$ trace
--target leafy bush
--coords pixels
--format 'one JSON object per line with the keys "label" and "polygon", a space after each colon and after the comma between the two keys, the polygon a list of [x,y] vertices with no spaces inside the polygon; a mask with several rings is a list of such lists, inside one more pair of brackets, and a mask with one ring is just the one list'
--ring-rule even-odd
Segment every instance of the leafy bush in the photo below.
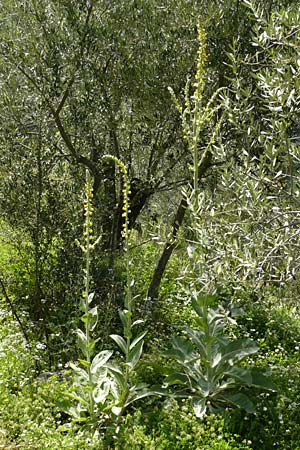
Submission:
{"label": "leafy bush", "polygon": [[251,448],[250,442],[239,442],[237,437],[225,431],[224,422],[219,416],[210,416],[203,420],[196,419],[193,414],[191,406],[188,402],[181,407],[173,400],[168,400],[162,404],[158,401],[155,407],[152,406],[150,411],[146,409],[138,410],[124,418],[117,435],[111,437],[110,448],[118,450],[128,449],[133,450],[212,450],[245,450]]}
{"label": "leafy bush", "polygon": [[289,308],[276,305],[276,300],[271,297],[262,300],[254,304],[245,306],[244,315],[239,319],[239,323],[243,330],[242,332],[246,331],[248,335],[259,341],[262,348],[269,351],[273,351],[280,346],[288,353],[293,353],[298,352],[300,345],[300,317]]}
{"label": "leafy bush", "polygon": [[[40,379],[35,379],[35,355],[31,353],[27,347],[23,337],[9,313],[1,308],[0,321],[0,339],[1,343],[0,364],[0,446],[4,445],[6,449],[20,448],[25,450],[34,449],[49,449],[54,450],[79,448],[84,449],[94,447],[87,447],[85,443],[91,440],[90,436],[79,434],[70,430],[67,435],[59,430],[59,426],[63,423],[64,419],[60,413],[57,403],[62,397],[66,387],[65,383],[57,382],[53,379],[46,382]],[[100,449],[99,443],[95,448]]]}
{"label": "leafy bush", "polygon": [[261,350],[259,354],[252,356],[253,364],[263,367],[270,367],[272,371],[272,379],[278,388],[276,394],[262,392],[253,399],[256,406],[256,411],[255,415],[249,415],[242,411],[235,411],[228,420],[230,430],[252,440],[254,449],[260,450],[264,448],[291,450],[299,449],[300,422],[299,407],[300,403],[299,366],[300,328],[299,313],[282,301],[282,291],[277,292],[274,288],[270,290],[265,288],[263,294],[254,299],[245,294],[241,300],[244,312],[238,319],[238,328],[234,328],[237,334],[254,338],[259,342]]}
{"label": "leafy bush", "polygon": [[267,393],[261,393],[255,398],[256,408],[256,413],[253,415],[249,415],[239,409],[235,411],[228,420],[227,424],[232,433],[236,433],[252,441],[254,450],[268,449],[289,450],[298,450],[300,447],[299,434],[300,436],[300,420],[299,409],[300,401],[299,368],[294,365],[284,369],[283,367],[277,371],[276,382],[281,395],[275,395]]}
{"label": "leafy bush", "polygon": [[239,365],[248,356],[258,352],[258,347],[252,339],[239,339],[231,340],[224,334],[224,328],[231,319],[223,312],[210,306],[215,302],[215,297],[210,295],[199,297],[196,293],[193,302],[193,308],[197,316],[195,320],[198,329],[186,328],[187,337],[173,337],[171,341],[172,347],[166,354],[177,362],[179,368],[171,369],[166,379],[167,385],[179,385],[178,397],[193,397],[194,410],[197,417],[201,417],[207,414],[207,410],[214,411],[222,410],[228,407],[238,407],[254,413],[254,405],[246,394],[240,388],[253,386],[258,388],[274,390],[275,386],[258,369],[248,369]]}
{"label": "leafy bush", "polygon": [[0,396],[4,396],[17,393],[28,380],[32,378],[34,371],[34,361],[24,340],[24,338],[18,327],[12,319],[11,314],[1,308],[0,313]]}

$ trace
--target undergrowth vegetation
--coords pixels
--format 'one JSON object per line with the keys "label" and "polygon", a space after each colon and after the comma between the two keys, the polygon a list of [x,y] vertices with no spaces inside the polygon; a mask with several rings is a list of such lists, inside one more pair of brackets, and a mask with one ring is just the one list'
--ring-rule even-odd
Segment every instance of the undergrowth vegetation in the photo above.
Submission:
{"label": "undergrowth vegetation", "polygon": [[[236,321],[228,330],[229,335],[255,338],[259,346],[259,352],[252,355],[247,365],[259,367],[268,372],[277,392],[253,389],[249,384],[243,390],[255,407],[255,411],[247,412],[243,409],[226,408],[202,418],[196,418],[190,396],[177,395],[152,397],[140,400],[116,421],[108,419],[105,428],[94,428],[93,432],[79,423],[72,425],[64,411],[66,395],[73,395],[72,378],[68,370],[39,374],[37,360],[44,357],[40,350],[29,348],[17,324],[3,303],[2,305],[0,329],[1,337],[0,370],[1,377],[0,392],[1,405],[0,410],[0,448],[47,449],[73,448],[84,449],[183,449],[276,449],[295,450],[299,448],[299,434],[300,374],[298,340],[300,332],[300,318],[296,311],[282,305],[282,300],[278,306],[272,294],[261,303],[260,318],[264,315],[263,304],[271,313],[267,315],[271,321],[258,320],[258,306],[243,298],[244,307]],[[166,374],[169,378],[174,366],[161,354],[170,344],[150,331],[144,354],[135,376],[149,385],[160,383],[163,387]],[[291,328],[289,336],[286,324],[287,315],[290,319]],[[189,322],[194,325],[194,319],[192,314]],[[282,339],[282,333],[287,337],[286,341]]]}

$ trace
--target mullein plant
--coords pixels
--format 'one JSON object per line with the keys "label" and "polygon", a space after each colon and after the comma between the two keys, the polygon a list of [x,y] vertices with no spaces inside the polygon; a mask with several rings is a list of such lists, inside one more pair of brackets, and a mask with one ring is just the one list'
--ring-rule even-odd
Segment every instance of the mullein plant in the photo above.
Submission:
{"label": "mullein plant", "polygon": [[94,298],[94,293],[90,292],[91,284],[91,278],[90,269],[92,254],[100,239],[94,237],[92,219],[94,210],[92,205],[93,193],[90,173],[86,170],[85,198],[84,203],[84,214],[85,218],[83,230],[83,243],[77,242],[83,252],[85,264],[84,273],[84,289],[80,305],[80,309],[83,314],[81,318],[84,330],[79,327],[76,331],[78,341],[78,345],[83,355],[83,359],[79,359],[78,364],[70,363],[70,368],[74,371],[73,386],[72,391],[68,393],[68,398],[72,401],[67,403],[65,410],[77,422],[87,422],[89,425],[98,423],[106,417],[110,409],[110,397],[111,379],[108,364],[113,352],[106,350],[96,353],[96,346],[98,339],[93,337],[93,333],[98,321],[98,307],[92,305]]}
{"label": "mullein plant", "polygon": [[[240,365],[244,359],[258,351],[256,343],[250,339],[241,339],[231,340],[225,335],[227,325],[234,322],[222,308],[216,306],[217,298],[213,295],[201,295],[197,292],[190,292],[197,329],[186,327],[184,336],[174,336],[171,340],[171,349],[164,354],[176,363],[166,372],[165,387],[172,387],[174,397],[191,399],[196,417],[202,417],[211,412],[218,412],[233,408],[241,408],[250,413],[255,411],[255,406],[247,394],[250,387],[271,390],[275,390],[274,384],[257,368],[248,369]],[[202,132],[216,114],[225,104],[223,100],[217,106],[213,106],[220,93],[219,89],[204,106],[203,96],[205,81],[206,46],[206,35],[204,29],[199,25],[198,39],[199,45],[197,60],[197,70],[194,85],[194,94],[190,97],[190,83],[186,84],[185,95],[185,109],[180,105],[171,89],[171,93],[181,117],[184,136],[193,155],[193,190],[190,196],[186,195],[188,204],[194,218],[198,215],[200,209],[198,181],[199,174],[198,169],[208,152],[214,153],[213,145],[218,136],[223,118],[223,113],[214,125],[211,135],[199,158],[199,142]],[[197,273],[196,261],[192,260],[193,268]]]}
{"label": "mullein plant", "polygon": [[130,267],[129,226],[129,220],[130,208],[129,204],[130,190],[130,185],[127,166],[117,158],[109,155],[103,157],[114,161],[120,172],[122,179],[123,215],[123,225],[122,236],[124,240],[124,249],[126,264],[127,281],[126,285],[124,305],[124,309],[119,312],[120,319],[123,327],[123,336],[115,334],[109,335],[118,346],[123,355],[123,359],[119,367],[115,365],[109,367],[114,377],[112,388],[112,392],[114,399],[114,404],[111,410],[115,416],[120,416],[130,404],[144,397],[151,395],[156,395],[160,393],[160,389],[149,389],[147,385],[143,383],[135,381],[135,371],[142,355],[146,332],[134,333],[136,327],[144,322],[142,319],[133,320],[134,308],[134,298],[132,294],[132,288],[134,281],[131,276]]}
{"label": "mullein plant", "polygon": [[143,350],[145,331],[134,336],[134,330],[137,325],[142,324],[144,320],[133,320],[134,300],[132,293],[132,281],[130,273],[129,243],[129,207],[130,185],[127,167],[123,162],[111,155],[105,155],[103,159],[109,159],[114,161],[120,172],[122,178],[123,210],[123,227],[122,234],[124,241],[124,248],[126,263],[127,280],[125,293],[124,308],[119,313],[123,328],[123,335],[111,334],[110,336],[122,352],[123,357],[120,363],[111,360],[114,351],[106,350],[96,353],[96,346],[98,339],[92,336],[98,321],[98,311],[97,306],[93,306],[94,294],[90,292],[91,284],[90,264],[93,252],[100,239],[94,237],[92,218],[94,210],[92,204],[93,195],[91,177],[87,170],[86,177],[84,211],[85,218],[83,236],[83,244],[78,242],[85,258],[84,290],[80,308],[83,313],[81,319],[84,325],[84,330],[77,329],[78,344],[84,358],[78,360],[78,364],[70,363],[70,366],[74,373],[73,386],[72,390],[67,396],[71,402],[66,402],[65,411],[78,423],[82,423],[94,427],[103,427],[108,422],[121,416],[128,405],[146,396],[159,394],[158,389],[154,390],[149,389],[144,383],[135,382],[135,371],[141,357]]}

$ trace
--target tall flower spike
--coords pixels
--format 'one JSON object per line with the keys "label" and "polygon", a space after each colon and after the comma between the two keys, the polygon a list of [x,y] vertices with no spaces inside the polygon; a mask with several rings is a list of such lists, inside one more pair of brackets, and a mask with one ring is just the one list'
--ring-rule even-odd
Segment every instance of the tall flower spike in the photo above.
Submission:
{"label": "tall flower spike", "polygon": [[132,312],[133,303],[133,299],[131,289],[130,264],[128,251],[129,249],[129,221],[130,207],[129,198],[131,193],[130,188],[130,183],[129,179],[127,166],[119,159],[112,155],[106,155],[102,158],[114,161],[120,172],[122,176],[123,185],[122,188],[123,199],[122,212],[122,216],[124,219],[122,232],[122,236],[124,239],[124,248],[126,256],[126,263],[127,281],[126,294],[124,304],[127,311]]}
{"label": "tall flower spike", "polygon": [[197,53],[197,71],[195,77],[195,81],[194,85],[195,89],[194,95],[196,99],[201,101],[204,89],[205,81],[205,66],[207,59],[206,46],[207,48],[207,36],[203,27],[199,22],[198,27],[198,39],[199,45]]}
{"label": "tall flower spike", "polygon": [[123,197],[122,216],[124,220],[122,232],[122,236],[125,242],[125,250],[127,250],[127,244],[129,237],[129,219],[130,209],[129,198],[131,193],[130,188],[130,183],[128,173],[128,169],[126,165],[122,161],[116,157],[112,155],[104,155],[103,159],[106,159],[114,161],[116,165],[119,169],[122,176],[123,185],[122,190]]}

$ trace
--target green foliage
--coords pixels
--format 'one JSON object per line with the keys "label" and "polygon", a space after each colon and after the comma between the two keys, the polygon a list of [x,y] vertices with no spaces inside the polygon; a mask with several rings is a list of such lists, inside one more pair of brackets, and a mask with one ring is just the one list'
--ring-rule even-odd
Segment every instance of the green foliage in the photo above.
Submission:
{"label": "green foliage", "polygon": [[197,417],[203,417],[210,411],[218,411],[230,407],[242,408],[251,414],[256,410],[249,397],[240,389],[242,386],[273,390],[275,389],[274,384],[269,380],[257,369],[249,369],[240,366],[241,361],[258,351],[256,343],[250,339],[237,339],[232,341],[224,334],[224,328],[231,319],[223,313],[210,306],[214,298],[210,296],[197,297],[193,298],[193,308],[197,315],[196,321],[197,329],[186,328],[187,337],[173,337],[171,341],[172,347],[166,354],[175,360],[179,365],[179,370],[171,369],[166,378],[166,385],[179,385],[180,388],[176,394],[180,397],[192,397],[194,410]]}
{"label": "green foliage", "polygon": [[248,305],[244,307],[244,311],[242,315],[239,319],[239,324],[242,328],[242,332],[247,334],[258,341],[262,350],[267,352],[274,351],[279,348],[287,354],[290,355],[297,353],[300,347],[300,322],[299,315],[290,307],[276,306],[276,298],[271,296],[266,298],[261,298],[260,301],[252,305]]}
{"label": "green foliage", "polygon": [[217,416],[211,416],[203,420],[195,419],[192,413],[191,407],[187,404],[180,408],[174,400],[155,406],[152,412],[145,410],[138,410],[133,414],[127,416],[120,425],[119,431],[110,447],[115,449],[152,450],[160,449],[163,450],[195,450],[200,448],[204,450],[235,450],[250,449],[251,445],[244,442],[240,442],[236,437],[226,431],[223,420]]}
{"label": "green foliage", "polygon": [[4,444],[6,449],[20,448],[26,450],[30,448],[48,448],[52,450],[58,450],[62,448],[71,449],[76,448],[83,449],[87,448],[96,449],[101,449],[101,442],[84,432],[72,430],[69,426],[63,425],[65,418],[61,415],[58,405],[67,386],[63,383],[52,380],[48,382],[38,380],[33,384],[28,384],[24,387],[16,394],[12,394],[6,397],[1,396],[1,437],[0,444]]}
{"label": "green foliage", "polygon": [[276,383],[278,391],[277,395],[269,393],[261,393],[255,398],[256,408],[256,414],[252,416],[241,411],[235,411],[228,419],[228,425],[230,430],[253,442],[253,448],[259,450],[262,448],[270,448],[290,450],[295,450],[299,448],[300,417],[299,416],[299,365],[298,356],[288,356],[278,350],[275,352],[270,352],[257,362],[263,365],[268,364],[273,368],[273,378]]}
{"label": "green foliage", "polygon": [[[14,321],[11,314],[7,312],[6,307],[2,302],[2,308],[0,311],[0,339],[1,343],[0,348],[0,377],[1,381],[0,386],[1,397],[9,398],[10,394],[17,394],[27,382],[31,380],[34,372],[34,361],[33,356],[30,352],[22,334],[18,326]],[[23,357],[20,359],[20,354]]]}
{"label": "green foliage", "polygon": [[[191,201],[192,225],[185,231],[189,242],[188,254],[192,261],[191,282],[195,283],[195,288],[213,292],[217,285],[231,282],[238,285],[240,281],[250,283],[253,289],[266,283],[289,283],[297,273],[298,237],[297,219],[299,194],[296,175],[299,162],[298,120],[299,112],[298,84],[299,76],[298,56],[299,42],[295,28],[300,24],[299,11],[295,5],[281,10],[274,10],[269,18],[260,7],[258,15],[254,2],[250,10],[243,5],[244,11],[254,23],[253,29],[248,36],[248,44],[241,42],[240,37],[233,39],[226,61],[231,70],[227,73],[228,91],[223,94],[226,98],[226,111],[220,132],[220,139],[215,142],[212,150],[214,170],[209,172],[199,184],[199,193],[196,205]],[[197,277],[192,275],[196,267]]]}
{"label": "green foliage", "polygon": [[56,381],[55,377],[46,382],[41,379],[35,379],[36,372],[35,365],[36,355],[31,354],[17,325],[6,310],[1,308],[0,333],[1,346],[0,359],[0,375],[1,379],[0,388],[0,447],[7,449],[19,448],[26,450],[33,448],[48,448],[52,450],[64,448],[68,449],[79,448],[101,448],[99,441],[97,446],[85,446],[92,440],[90,436],[69,431],[67,435],[58,429],[65,419],[61,414],[57,405],[63,396],[67,387],[65,383]]}
{"label": "green foliage", "polygon": [[85,195],[86,194],[84,205],[85,217],[83,236],[84,236],[84,244],[78,244],[82,249],[85,259],[85,265],[84,292],[80,307],[83,313],[81,319],[84,324],[84,332],[80,329],[75,330],[78,340],[78,345],[83,355],[84,359],[80,359],[81,367],[72,363],[70,365],[75,374],[73,392],[68,394],[69,398],[77,403],[75,406],[66,402],[65,408],[66,412],[72,416],[75,421],[91,423],[93,425],[104,420],[106,410],[110,409],[107,402],[110,391],[110,379],[108,375],[108,367],[107,362],[111,357],[113,352],[106,350],[96,353],[96,344],[98,340],[92,337],[92,333],[96,326],[98,321],[98,310],[97,306],[90,306],[94,298],[94,293],[90,293],[91,273],[90,275],[91,254],[98,242],[100,238],[96,239],[93,234],[93,221],[92,223],[93,209],[92,203],[93,193],[90,175],[87,170],[86,175]]}
{"label": "green foliage", "polygon": [[277,384],[277,393],[266,392],[250,393],[252,400],[255,404],[256,412],[253,416],[241,411],[234,411],[226,418],[230,430],[252,441],[254,449],[269,448],[293,450],[299,448],[299,416],[298,412],[299,398],[299,352],[298,348],[300,328],[299,323],[299,312],[290,305],[285,297],[288,293],[284,288],[264,288],[261,292],[257,290],[255,294],[245,290],[236,290],[234,301],[238,301],[244,312],[237,319],[237,324],[233,331],[235,335],[256,338],[260,346],[260,352],[252,356],[252,364],[263,368],[268,366],[272,371],[272,381]]}

